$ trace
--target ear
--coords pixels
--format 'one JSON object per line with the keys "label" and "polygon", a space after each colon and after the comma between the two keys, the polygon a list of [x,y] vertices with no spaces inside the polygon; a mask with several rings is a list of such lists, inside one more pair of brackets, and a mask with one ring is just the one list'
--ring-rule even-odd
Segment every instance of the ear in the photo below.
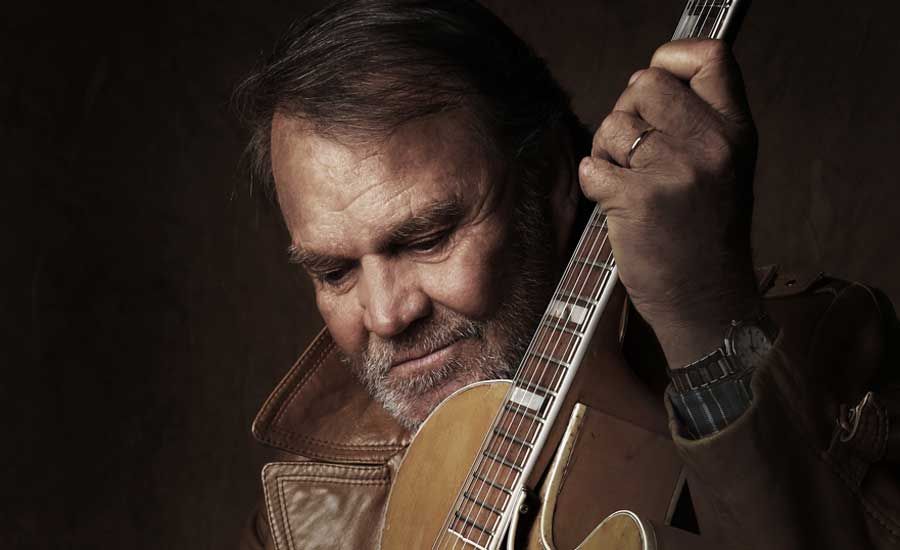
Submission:
{"label": "ear", "polygon": [[555,252],[562,262],[566,262],[570,253],[568,249],[580,199],[582,197],[577,168],[579,159],[575,159],[571,139],[566,132],[558,129],[553,132],[554,137],[548,141],[549,152],[553,161],[550,172],[551,180],[551,186],[549,190],[551,223],[554,237]]}

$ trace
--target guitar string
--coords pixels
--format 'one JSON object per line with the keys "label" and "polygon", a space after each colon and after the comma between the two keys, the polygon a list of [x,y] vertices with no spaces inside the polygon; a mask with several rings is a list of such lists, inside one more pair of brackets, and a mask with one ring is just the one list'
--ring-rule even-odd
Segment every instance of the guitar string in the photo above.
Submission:
{"label": "guitar string", "polygon": [[689,0],[686,4],[680,20],[672,39],[673,40],[679,39],[684,37],[684,31],[688,24],[688,19],[691,10],[696,0]]}
{"label": "guitar string", "polygon": [[[701,13],[702,21],[699,26],[692,32],[693,37],[697,38],[703,34],[703,30],[713,9],[714,4],[718,0],[704,0],[704,3],[701,9]],[[698,17],[698,22],[700,19]]]}
{"label": "guitar string", "polygon": [[[713,26],[708,32],[708,37],[714,37],[718,29],[721,18],[724,12],[716,4],[715,0],[711,2],[703,2],[697,15],[694,20],[690,33],[690,37],[699,37],[706,29],[715,8],[716,15],[713,21]],[[543,387],[537,381],[543,379],[547,371],[547,366],[545,365],[540,374],[535,378],[532,373],[531,378],[527,382],[529,386]],[[574,337],[571,343],[565,347],[565,356],[569,357],[571,353],[581,345],[587,345],[584,341],[577,341]],[[515,478],[522,474],[522,472],[517,472],[507,467],[508,470],[505,481],[509,482],[511,477]],[[552,345],[552,349],[556,350],[562,338],[563,331],[557,330],[558,334]],[[507,450],[500,454],[505,461],[509,458],[509,452],[512,448],[512,441],[507,446]],[[609,276],[609,271],[602,277],[600,286],[605,287],[608,282]],[[518,434],[521,427],[524,423],[524,419],[520,419],[512,434]],[[574,295],[579,296],[583,296],[582,291],[588,279],[587,277],[585,281]],[[481,510],[476,511],[476,517],[474,521],[477,523],[480,518]],[[531,419],[528,434],[536,423],[534,420]],[[558,320],[552,328],[559,329],[562,325]],[[612,266],[612,253],[606,265]],[[601,232],[606,223],[605,217],[601,226]],[[546,347],[550,349],[551,344],[549,342],[552,338],[548,338],[548,343]],[[579,279],[586,270],[583,269],[578,276]],[[518,465],[520,461],[507,461]],[[551,351],[548,356],[553,357],[556,355]],[[553,399],[555,398],[549,395],[544,398]],[[497,535],[492,528],[491,535]],[[592,301],[596,300],[595,296],[591,295]],[[470,527],[468,531],[471,533],[474,527]],[[573,344],[573,349],[567,349]],[[503,483],[503,486],[508,486],[508,483]],[[514,385],[517,385],[517,381],[514,381]],[[555,390],[556,385],[552,384]],[[568,369],[571,369],[571,365],[569,365]],[[497,466],[498,471],[501,469]],[[694,7],[697,7],[695,3]]]}
{"label": "guitar string", "polygon": [[[690,3],[686,7],[686,11],[689,12],[693,20],[693,24],[689,33],[689,37],[694,37],[696,33],[700,32],[704,29],[710,15],[715,0],[713,2],[700,0],[704,2],[699,6],[699,13],[695,13],[693,9],[697,7],[696,2]],[[486,441],[484,447],[477,460],[476,467],[484,463],[483,456],[490,444],[495,438],[491,435],[486,438]],[[495,455],[505,460],[509,458],[508,454],[510,449],[512,448],[512,442],[510,442],[506,451],[501,455]],[[480,498],[482,493],[488,485],[482,481],[482,487],[476,492],[476,501]],[[496,467],[493,465],[488,465],[487,479],[493,479],[493,471]],[[519,430],[524,423],[524,420],[520,420],[512,432],[514,434],[519,433]],[[561,334],[561,330],[555,341],[553,341],[553,349],[557,349],[556,348],[562,338]],[[471,534],[475,527],[470,525],[468,529],[462,528],[467,534]],[[480,519],[481,511],[480,508],[476,513],[476,518],[472,521],[476,522]],[[509,477],[516,475],[514,470],[507,473],[506,481],[509,481]],[[551,344],[552,338],[548,336],[546,346],[549,351]],[[529,433],[536,423],[536,420],[530,420]],[[496,469],[500,473],[501,466],[496,460],[492,460],[492,462],[497,464]],[[538,334],[544,332],[545,324],[539,327]],[[472,485],[471,479],[464,489],[471,489]],[[511,391],[515,391],[515,387],[518,385],[514,379]],[[566,357],[572,351],[570,350],[566,350]],[[491,528],[491,536],[497,536],[496,535]],[[559,328],[559,322],[557,321],[556,326],[553,328]],[[552,352],[546,355],[553,357],[554,355]],[[542,374],[546,374],[546,366],[543,370]],[[527,366],[524,361],[522,367]],[[552,400],[552,395],[547,397]],[[504,403],[504,404],[510,400],[508,398]],[[592,221],[595,217],[592,214]],[[510,496],[507,500],[511,500]],[[579,273],[579,279],[581,274]],[[511,470],[509,467],[507,470]]]}
{"label": "guitar string", "polygon": [[[461,506],[462,495],[471,490],[475,482],[472,475],[484,462],[485,457],[482,452],[489,446],[492,439],[493,431],[486,436],[486,440],[482,444],[481,451],[467,478],[467,483],[461,487],[461,492],[457,497],[453,511],[458,510]],[[571,261],[567,267],[558,287],[554,291],[554,297],[558,295],[564,281],[570,277],[578,262]],[[591,232],[589,227],[583,234],[576,250],[580,250],[590,236],[596,241],[598,235]],[[541,331],[537,330],[529,345],[526,353],[533,351],[538,342]],[[453,522],[453,517],[448,517],[447,529],[443,530],[436,544],[440,543],[442,537],[448,536],[448,532]],[[488,487],[487,483],[480,481],[480,486],[476,494],[476,500],[480,499],[483,493]],[[505,413],[505,406],[499,409],[492,425],[499,425],[499,420]],[[494,466],[489,465],[484,478],[493,480],[494,474]],[[516,391],[513,383],[504,401],[504,405],[509,402],[513,391]],[[597,216],[595,211],[587,223],[593,225]],[[507,497],[506,506],[511,503],[514,492]],[[466,532],[460,534],[466,536],[474,528],[470,527]],[[499,535],[491,530],[491,538]],[[524,359],[520,366],[520,371],[525,365]],[[459,539],[454,537],[454,548]],[[596,245],[595,241],[591,246]],[[497,466],[498,471],[501,466]]]}
{"label": "guitar string", "polygon": [[[590,274],[594,270],[589,264],[583,264],[579,267],[575,280],[568,285],[564,285],[567,280],[571,281],[571,272],[561,280],[560,288],[574,287],[575,295],[580,296],[590,296],[587,300],[590,304],[593,302],[592,307],[596,307],[595,287],[592,293],[587,295],[583,293],[585,287],[590,279]],[[559,329],[564,325],[557,316],[554,324],[550,323],[542,325],[537,332],[537,336],[548,331],[556,330],[557,334],[554,340],[552,333],[547,337],[544,347],[545,351],[558,348],[565,349],[565,356],[570,356],[573,350],[577,348],[581,343],[573,338],[572,342],[563,348],[559,347],[564,331]],[[606,222],[605,215],[603,218],[603,222],[598,226],[595,221],[602,215],[597,207],[590,218],[587,232],[593,234],[588,257],[590,260],[595,254],[593,251],[598,241],[602,236],[602,241],[600,249],[605,245],[608,233],[604,234]],[[513,444],[511,440],[505,444],[500,442],[497,456],[502,460],[517,466],[520,464],[520,460],[509,460]],[[523,472],[507,467],[507,472],[503,479],[502,485],[506,487],[510,486],[510,481],[513,481],[515,485],[519,485],[519,481],[517,477],[522,475]],[[495,466],[489,464],[487,479],[494,479],[502,474],[501,464],[495,460],[491,460],[499,465]],[[540,386],[537,381],[545,376],[547,370],[546,366],[535,379],[534,373],[529,374],[525,383]],[[526,422],[524,415],[518,415],[521,417],[513,428],[512,433],[519,433],[519,431]],[[533,419],[529,419],[528,434],[537,424],[544,424]],[[471,521],[478,523],[483,513],[482,506],[478,508],[475,518]],[[523,382],[522,378],[517,376],[513,383],[512,392]],[[476,500],[480,500],[483,490],[487,489],[487,484],[482,482],[482,486],[478,491]],[[605,272],[599,281],[601,285],[605,285],[608,278],[609,272]],[[549,400],[558,399],[548,394],[544,397]],[[493,437],[488,437],[488,448],[491,442],[497,439]],[[467,532],[471,534],[475,527],[469,526]],[[577,253],[583,249],[579,246],[576,250],[576,259],[579,255]],[[550,352],[546,354],[553,358],[557,354]],[[493,529],[491,529],[491,536],[497,536]],[[521,368],[525,368],[527,364],[524,360]],[[577,264],[581,263],[574,260],[570,264]],[[559,293],[558,291],[554,293],[554,299]],[[487,510],[488,518],[490,517],[491,512]],[[582,275],[587,275],[582,282]],[[568,365],[567,372],[572,366]],[[497,474],[493,473],[496,468]],[[544,402],[541,406],[546,406]],[[503,511],[506,512],[506,506]]]}
{"label": "guitar string", "polygon": [[[581,342],[573,338],[566,346],[560,346],[563,332],[558,329],[563,325],[558,321],[548,323],[542,327],[542,333],[546,337],[544,347],[546,352],[541,355],[552,357],[560,355],[560,349],[568,359]],[[596,307],[596,289],[591,293],[585,293],[584,289],[590,279],[590,274],[594,271],[589,267],[580,267],[576,270],[577,275],[570,274],[564,278],[560,287],[575,295],[579,296]],[[526,434],[530,434],[534,430],[534,434],[538,435],[542,429],[547,429],[546,422],[539,419],[532,419],[520,414],[517,421],[514,416],[510,416],[510,426],[504,430],[509,433],[516,434],[520,433],[523,426],[527,425]],[[601,239],[600,250],[605,245],[607,236],[604,232],[605,224],[596,225],[599,217],[599,208],[595,208],[597,215],[592,216],[588,230],[592,237],[587,255],[588,259],[593,259],[597,254],[593,251],[597,246],[597,241]],[[489,479],[497,479],[501,486],[517,488],[525,479],[518,479],[525,473],[508,467],[505,476],[503,475],[500,466],[496,466],[497,473],[490,472]],[[541,369],[537,368],[514,381],[515,387],[521,387],[522,382],[541,387],[545,387],[537,382],[546,375],[549,362],[545,362],[545,367]],[[509,460],[509,454],[513,447],[511,439],[506,445],[500,443],[497,455],[509,463],[520,465],[522,460]],[[560,386],[564,377],[568,375],[572,367],[569,361],[565,360],[562,370],[556,369],[562,374],[558,384],[552,384],[554,391]],[[546,402],[542,402],[542,407],[550,407],[557,397],[545,395]],[[482,514],[480,510],[476,513],[476,523]],[[524,456],[531,458],[528,452],[536,452],[532,447]],[[600,284],[606,284],[606,277],[601,277]],[[576,252],[583,252],[585,247],[580,247]],[[552,335],[552,330],[557,330],[556,338]],[[579,259],[583,255],[578,253],[575,257]],[[525,436],[530,441],[537,438]],[[528,365],[536,365],[533,361]],[[518,493],[513,491],[513,497]],[[488,469],[493,470],[494,466]],[[512,512],[507,509],[507,513]],[[558,291],[555,296],[559,295]]]}
{"label": "guitar string", "polygon": [[[711,2],[704,2],[704,4],[701,8],[701,12],[695,20],[691,30],[690,35],[693,36],[697,31],[701,32],[705,29],[714,8],[717,8],[716,16],[713,21],[713,25],[708,34],[709,37],[715,37],[720,27],[723,20],[723,16],[727,7],[727,3],[723,3],[722,9],[717,9],[721,6],[716,6],[715,0]],[[542,380],[547,371],[546,365],[539,376],[535,377],[532,375],[526,383],[532,385],[542,388],[545,388],[536,382]],[[601,288],[606,286],[612,272],[606,270],[603,276],[602,275],[600,286]],[[506,461],[509,457],[509,453],[512,447],[512,443],[511,439],[507,450],[502,453],[502,459]],[[557,330],[559,333],[553,345],[555,350],[562,338],[563,331]],[[510,472],[506,475],[506,481],[509,481],[509,477],[516,477],[517,475],[521,475],[521,472],[517,473],[509,467]],[[689,13],[692,6],[697,3],[691,0],[686,7],[681,19],[684,19],[684,13]],[[580,345],[587,345],[583,342],[577,342],[573,349],[567,349],[566,354],[567,356]],[[512,433],[517,434],[523,423],[521,419]],[[578,275],[576,281],[582,277],[580,276],[586,272],[590,274],[590,269],[586,270],[582,268]],[[564,325],[559,322],[559,318],[557,318],[556,324],[551,327],[553,329],[558,329]],[[489,539],[499,535],[499,533],[495,533],[493,529],[490,529]],[[610,267],[614,261],[612,258],[612,254],[610,254],[610,257],[605,264]],[[486,483],[482,482],[482,487],[478,492],[478,497],[480,497],[482,490],[488,487]],[[479,509],[473,522],[477,523],[480,518],[481,510]],[[601,233],[606,224],[606,219],[605,216],[598,233]],[[536,423],[535,420],[531,420],[531,426],[529,426],[529,433]],[[477,461],[479,465],[483,463],[482,453]],[[514,380],[511,390],[515,392],[516,384],[516,380]],[[560,396],[555,397],[547,395],[546,398],[551,399],[558,399]],[[488,472],[489,476],[487,477],[490,479],[490,474],[494,467],[489,467]],[[563,279],[565,282],[565,276],[571,274],[570,269],[566,269],[567,272]],[[557,388],[557,384],[551,384],[554,388],[550,391],[555,391]],[[469,527],[468,531],[470,534],[475,527]],[[489,437],[487,444],[489,445],[493,437]],[[597,216],[592,215],[590,224]],[[515,464],[519,464],[519,461],[508,461]],[[586,279],[580,290],[582,290],[588,279]],[[539,327],[539,333],[546,325]],[[476,505],[480,504],[478,498],[476,498]],[[678,38],[678,31],[676,30],[675,38]],[[508,501],[513,500],[511,495],[508,499]],[[456,545],[457,538],[454,542],[454,549]],[[575,294],[581,296],[581,291]],[[560,383],[565,376],[565,374],[560,379]],[[546,347],[549,348],[549,337],[548,339],[548,343]],[[500,466],[497,466],[497,470],[500,471]],[[522,367],[525,367],[525,362],[523,362]],[[469,488],[472,485],[470,479]],[[605,236],[604,234],[604,245],[605,243]],[[535,450],[532,448],[531,453]],[[568,368],[572,368],[570,364]],[[442,534],[446,532],[442,530]],[[596,241],[591,245],[596,244]],[[573,337],[573,342],[576,340]],[[532,348],[529,345],[529,350]],[[504,486],[508,486],[505,483]],[[511,503],[509,501],[507,505]],[[602,249],[603,244],[601,244]]]}
{"label": "guitar string", "polygon": [[[462,487],[463,494],[470,490],[474,484],[473,478],[471,476],[484,462],[485,457],[483,453],[490,444],[493,439],[493,432],[491,432],[483,443],[481,452],[467,480],[469,482]],[[589,226],[582,236],[581,241],[576,250],[582,249],[585,242],[589,237],[594,240],[591,244],[591,248],[596,245],[596,241],[600,234],[599,232],[592,232],[590,226],[595,226],[595,222],[597,218],[596,208],[588,222]],[[571,277],[573,270],[579,263],[571,260],[558,286],[553,294],[554,298],[559,295],[564,282]],[[528,347],[526,353],[534,351],[534,348],[540,346],[539,341],[542,330],[537,330]],[[485,477],[487,479],[493,479],[495,476],[494,470],[500,471],[500,465],[494,466],[489,464]],[[481,499],[483,492],[489,488],[488,484],[481,480],[480,486],[476,494],[476,500]],[[492,426],[499,425],[499,421],[507,409],[506,410],[505,406],[500,408]],[[504,405],[509,401],[516,386],[514,381],[504,401]],[[509,505],[515,495],[511,494],[507,499],[506,505]],[[519,367],[520,371],[525,367],[527,361],[523,360]],[[469,527],[463,537],[472,532],[473,527]],[[504,451],[502,459],[506,460],[508,451]],[[491,538],[499,535],[491,530]],[[460,502],[454,507],[454,511],[460,507]],[[580,280],[581,274],[580,272],[575,281]],[[461,501],[461,495],[457,497],[457,501]],[[453,518],[448,518],[449,522],[452,524]],[[535,423],[532,419],[532,429]],[[454,548],[457,541],[454,539]],[[545,345],[550,345],[550,340]],[[517,431],[521,426],[516,426]],[[481,517],[476,517],[476,522]],[[443,535],[447,531],[442,531]],[[480,510],[477,515],[480,516]],[[517,378],[519,373],[517,371]],[[507,477],[506,481],[509,481]]]}
{"label": "guitar string", "polygon": [[730,4],[726,2],[720,9],[717,18],[716,22],[710,35],[711,38],[720,38],[720,32],[724,24],[725,20]]}
{"label": "guitar string", "polygon": [[703,17],[703,12],[707,5],[708,0],[699,0],[701,1],[699,13],[697,13],[695,17],[693,26],[691,27],[691,31],[687,37],[690,38],[695,38],[698,36],[695,34],[697,31],[697,25],[700,21],[700,18]]}
{"label": "guitar string", "polygon": [[[463,485],[461,493],[457,498],[457,503],[453,510],[456,511],[461,507],[461,495],[466,493],[471,489],[474,484],[472,474],[483,464],[486,457],[484,453],[490,445],[490,442],[494,439],[492,430],[488,435],[482,444],[482,448],[474,466],[467,479],[467,483]],[[602,231],[590,231],[597,228],[595,223],[600,209],[596,208],[588,222],[588,226],[582,237],[580,245],[576,247],[576,251],[582,249],[585,242],[588,237],[594,241],[589,245],[592,250],[596,244],[597,239],[602,235]],[[554,299],[559,295],[560,291],[564,286],[564,282],[572,276],[573,270],[579,263],[574,261],[570,261],[560,282],[553,294]],[[519,378],[519,371],[513,382],[504,402],[504,406],[500,408],[492,426],[499,424],[499,420],[503,415],[506,409],[505,404],[509,402],[511,397],[517,386],[515,380]],[[495,460],[491,460],[498,465],[489,464],[485,476],[486,479],[495,479],[501,470],[501,465]],[[540,347],[540,335],[545,331],[543,327],[547,325],[542,325],[536,332],[526,352],[533,352],[535,347]],[[477,504],[481,501],[483,492],[490,487],[485,481],[480,481],[480,486],[476,493],[475,499]],[[508,448],[497,454],[503,461],[509,459],[509,449],[513,443],[510,441]],[[515,495],[514,491],[507,497],[506,504],[503,508],[505,513]],[[576,283],[581,280],[581,276],[587,271],[584,266],[578,268],[579,272],[575,279]],[[462,535],[468,537],[476,527],[468,526],[460,530],[465,531]],[[511,471],[507,475],[504,480],[503,486],[508,488],[508,484],[510,475],[516,475],[514,470],[507,468]],[[559,342],[553,342],[548,338],[544,346],[544,351],[551,345],[555,346]],[[521,426],[525,415],[520,415],[523,419],[519,419],[519,424],[515,426],[513,433],[517,433]],[[480,518],[482,511],[478,510],[474,519],[468,518],[472,521],[477,522]],[[492,538],[500,535],[491,528],[489,537]],[[519,366],[520,372],[526,365],[526,360],[523,359]],[[531,424],[529,431],[538,423],[531,419]],[[453,521],[452,517],[448,517],[449,522],[452,526]],[[454,548],[459,539],[455,537],[454,544]],[[446,536],[447,531],[443,530],[442,535]],[[546,312],[541,321],[547,316]],[[559,324],[555,325],[558,329]]]}
{"label": "guitar string", "polygon": [[[690,32],[690,36],[695,37],[699,37],[706,29],[714,10],[716,10],[716,14],[713,20],[713,26],[707,32],[707,37],[711,38],[716,37],[726,6],[724,2],[720,7],[714,0],[711,2],[704,2],[700,7],[700,11],[695,20]],[[530,386],[533,381],[535,386],[541,387],[537,380],[542,380],[547,371],[546,365],[536,379],[533,375],[528,381]],[[599,288],[605,288],[611,277],[611,271],[606,271],[599,282]],[[566,345],[566,357],[569,357],[572,351],[581,345],[587,345],[583,340],[578,342],[573,338],[574,348],[570,349]],[[585,296],[582,292],[589,278],[587,278],[575,294],[577,296]],[[507,474],[506,481],[509,481],[510,476],[514,478],[521,474],[521,472],[517,474],[514,470],[510,470]],[[553,345],[554,351],[562,338],[562,331],[558,331],[559,333]],[[517,426],[513,431],[514,435],[518,433],[525,420],[520,420]],[[614,261],[612,252],[606,262],[606,266],[612,266]],[[600,234],[605,229],[607,220],[605,216],[600,227]],[[596,302],[597,298],[596,294],[590,294],[591,300]],[[553,328],[557,329],[562,325],[558,320]],[[503,454],[504,459],[508,458],[508,451]],[[532,419],[529,429],[533,427],[535,423]],[[480,517],[480,510],[476,515],[476,520]],[[580,277],[586,270],[582,270],[578,277]],[[604,244],[608,235],[608,231],[604,238]],[[547,354],[552,357],[556,354],[551,353]],[[511,441],[507,447],[512,448]],[[555,399],[551,395],[549,399]],[[504,482],[503,486],[508,486]],[[697,7],[696,4],[692,7]],[[594,292],[597,292],[595,287]],[[595,302],[594,307],[597,307]],[[601,250],[603,245],[601,243]]]}
{"label": "guitar string", "polygon": [[[694,18],[694,23],[691,27],[689,35],[692,37],[696,35],[702,34],[714,10],[718,10],[714,20],[710,35],[714,36],[723,13],[724,9],[719,9],[716,0],[709,1],[705,0],[700,0],[704,2],[700,6],[699,12]],[[693,15],[694,10],[697,6],[698,2],[693,0],[689,0],[682,14],[682,22],[685,22],[684,18],[685,14]],[[533,386],[542,387],[537,382],[543,378],[548,368],[545,366],[541,373],[535,378],[533,375],[526,383]],[[554,350],[562,338],[562,331],[557,331],[560,333],[557,337],[553,345]],[[678,38],[679,28],[684,29],[687,25],[678,25],[674,38]],[[509,450],[505,450],[501,456],[504,460],[509,458]],[[513,432],[517,434],[523,422],[521,419]],[[558,329],[561,325],[557,319],[556,325],[551,328]],[[566,352],[567,357],[573,350],[567,348]],[[512,441],[507,444],[508,449],[512,449]],[[476,514],[476,521],[481,513],[480,509]],[[513,473],[508,473],[507,480],[511,476],[516,475]],[[602,286],[606,285],[607,280],[602,280]],[[583,344],[580,342],[575,344],[575,348]],[[532,419],[529,431],[535,423]],[[607,261],[607,265],[612,265],[612,261]],[[550,399],[554,399],[554,396],[546,396]],[[518,460],[512,462],[518,465]],[[518,381],[514,380],[514,387]],[[479,462],[483,461],[479,456]],[[548,337],[548,348],[550,346]],[[553,352],[548,355],[553,356]],[[492,468],[488,468],[490,473]],[[605,226],[606,218],[603,223]],[[726,4],[723,2],[723,8]],[[545,325],[539,328],[543,329]],[[482,492],[479,490],[478,495]]]}
{"label": "guitar string", "polygon": [[[473,473],[483,464],[484,460],[483,454],[480,451],[475,463],[470,470],[467,477],[467,483],[462,486],[458,495],[454,502],[454,507],[447,519],[445,526],[447,529],[442,530],[441,535],[446,536],[453,522],[452,512],[460,508],[463,494],[472,488],[473,482]],[[498,424],[500,418],[504,413],[504,407],[501,407],[494,419],[492,426]],[[570,275],[575,264],[574,262],[570,262],[565,271],[564,278]],[[532,350],[538,337],[537,332],[533,337],[527,349]],[[490,439],[491,431],[482,443],[481,451],[486,447]],[[511,387],[504,400],[504,403],[508,401],[514,388]],[[481,482],[481,487],[478,492],[479,497],[482,491],[487,487],[487,483]],[[579,246],[584,242],[587,236],[587,231],[582,236],[580,240]],[[435,543],[436,545],[441,542],[440,537]],[[588,223],[593,222],[594,216],[592,216]],[[454,536],[454,543],[459,539]],[[491,474],[491,468],[489,468],[487,473]],[[554,292],[554,296],[559,289],[558,287]],[[520,369],[523,367],[520,363]]]}

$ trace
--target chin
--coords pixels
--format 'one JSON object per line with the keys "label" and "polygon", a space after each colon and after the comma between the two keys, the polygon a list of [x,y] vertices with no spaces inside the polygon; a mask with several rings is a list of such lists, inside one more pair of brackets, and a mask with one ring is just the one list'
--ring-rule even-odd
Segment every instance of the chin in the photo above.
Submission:
{"label": "chin", "polygon": [[424,422],[434,409],[455,392],[462,388],[480,380],[450,379],[435,388],[426,391],[415,396],[409,396],[399,400],[395,400],[394,403],[386,402],[385,406],[401,423],[408,428],[415,430]]}

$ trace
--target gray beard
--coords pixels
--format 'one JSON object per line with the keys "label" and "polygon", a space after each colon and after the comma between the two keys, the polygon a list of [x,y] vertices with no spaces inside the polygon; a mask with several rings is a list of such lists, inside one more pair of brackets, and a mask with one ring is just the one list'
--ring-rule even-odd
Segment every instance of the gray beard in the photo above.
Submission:
{"label": "gray beard", "polygon": [[[551,274],[551,233],[548,222],[549,216],[541,206],[543,202],[533,193],[525,192],[514,212],[514,227],[511,233],[512,259],[505,265],[516,266],[515,272],[509,272],[504,285],[505,294],[494,316],[487,320],[474,320],[444,307],[436,307],[432,315],[417,322],[395,338],[385,339],[370,334],[367,350],[357,357],[343,356],[374,399],[405,427],[414,432],[425,418],[414,412],[415,405],[425,394],[453,381],[469,384],[484,380],[512,378],[529,343],[555,283]],[[395,356],[410,350],[422,351],[437,350],[464,338],[479,343],[479,352],[473,357],[449,360],[437,368],[413,378],[400,380],[391,377],[389,372]]]}

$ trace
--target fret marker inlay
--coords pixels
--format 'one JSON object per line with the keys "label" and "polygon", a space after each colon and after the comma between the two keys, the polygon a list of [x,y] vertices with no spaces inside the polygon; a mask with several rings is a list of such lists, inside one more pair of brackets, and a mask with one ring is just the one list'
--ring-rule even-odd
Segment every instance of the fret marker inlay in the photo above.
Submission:
{"label": "fret marker inlay", "polygon": [[545,397],[516,386],[513,390],[510,400],[520,405],[538,412],[543,405]]}
{"label": "fret marker inlay", "polygon": [[577,324],[581,324],[587,319],[588,313],[588,309],[584,307],[558,300],[554,300],[549,308],[549,312],[555,317],[563,321],[570,321]]}

